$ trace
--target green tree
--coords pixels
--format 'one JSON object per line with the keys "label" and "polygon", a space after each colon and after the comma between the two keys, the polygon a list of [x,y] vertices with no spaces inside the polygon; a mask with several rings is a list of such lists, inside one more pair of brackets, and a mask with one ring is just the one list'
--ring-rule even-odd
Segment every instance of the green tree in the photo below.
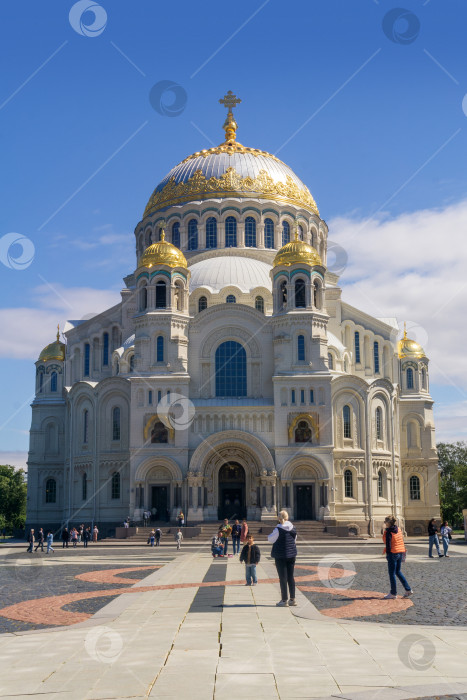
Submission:
{"label": "green tree", "polygon": [[3,516],[6,528],[10,531],[14,528],[23,528],[25,524],[26,514],[26,483],[24,470],[7,465],[0,465],[0,516]]}
{"label": "green tree", "polygon": [[467,508],[467,442],[457,442],[455,443],[438,443],[437,447],[438,451],[439,464],[441,472],[440,477],[440,501],[442,518],[457,526],[461,526],[463,522],[462,510]]}

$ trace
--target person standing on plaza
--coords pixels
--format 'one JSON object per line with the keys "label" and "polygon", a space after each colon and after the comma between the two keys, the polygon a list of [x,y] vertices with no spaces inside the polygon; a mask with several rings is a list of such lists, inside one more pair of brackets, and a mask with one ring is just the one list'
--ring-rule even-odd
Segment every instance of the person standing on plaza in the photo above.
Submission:
{"label": "person standing on plaza", "polygon": [[184,525],[185,520],[183,511],[182,510],[179,512],[178,519],[178,523],[179,527],[183,527]]}
{"label": "person standing on plaza", "polygon": [[405,558],[406,551],[402,531],[397,526],[395,517],[386,517],[384,522],[385,524],[385,529],[383,533],[383,540],[385,547],[383,551],[386,555],[391,592],[383,597],[386,599],[393,599],[397,598],[397,584],[396,577],[399,579],[405,591],[403,598],[411,597],[413,591],[401,571],[401,565]]}
{"label": "person standing on plaza", "polygon": [[74,548],[77,546],[78,540],[78,532],[75,526],[71,531],[71,541]]}
{"label": "person standing on plaza", "polygon": [[83,538],[84,528],[84,524],[81,524],[78,528],[78,543],[82,543],[81,542]]}
{"label": "person standing on plaza", "polygon": [[254,542],[253,534],[249,534],[247,538],[247,543],[243,546],[239,561],[245,563],[245,569],[246,585],[256,585],[257,583],[256,565],[259,563],[261,555],[259,547]]}
{"label": "person standing on plaza", "polygon": [[160,546],[161,532],[161,530],[158,526],[155,531],[155,544],[156,546]]}
{"label": "person standing on plaza", "polygon": [[155,533],[154,529],[152,529],[149,536],[149,542],[151,547],[154,547],[155,541]]}
{"label": "person standing on plaza", "polygon": [[83,544],[84,548],[87,548],[89,540],[91,539],[91,534],[89,526],[88,528],[83,528]]}
{"label": "person standing on plaza", "polygon": [[452,539],[452,528],[449,528],[448,521],[444,521],[440,529],[440,533],[442,538],[444,556],[449,559],[449,555],[447,554],[449,547],[450,539]]}
{"label": "person standing on plaza", "polygon": [[50,551],[54,552],[53,543],[53,535],[51,531],[49,530],[47,534],[47,549],[46,551],[47,555]]}
{"label": "person standing on plaza", "polygon": [[[296,542],[297,532],[293,525],[289,520],[287,511],[281,510],[279,514],[279,523],[270,535],[268,535],[268,541],[273,545],[271,555],[275,560],[276,569],[278,574],[281,591],[281,599],[276,606],[296,606],[295,595],[295,588],[294,569],[297,552]],[[287,594],[289,591],[289,601]]]}
{"label": "person standing on plaza", "polygon": [[175,536],[177,550],[180,550],[181,546],[181,543],[183,539],[183,535],[181,529],[179,528]]}
{"label": "person standing on plaza", "polygon": [[67,528],[68,527],[64,527],[62,531],[62,536],[61,534],[62,540],[62,548],[68,548],[69,536],[69,532]]}
{"label": "person standing on plaza", "polygon": [[242,522],[240,539],[242,544],[246,543],[248,532],[248,525],[246,519],[243,519]]}
{"label": "person standing on plaza", "polygon": [[40,546],[42,553],[44,550],[44,533],[43,528],[40,528],[37,537],[37,544],[35,548],[35,552]]}
{"label": "person standing on plaza", "polygon": [[432,549],[433,551],[433,545],[435,545],[438,555],[440,558],[444,556],[444,554],[441,554],[439,546],[438,529],[435,518],[432,518],[428,524],[429,546],[429,558],[433,558]]}
{"label": "person standing on plaza", "polygon": [[229,523],[227,518],[226,518],[221,529],[222,529],[222,540],[224,547],[224,556],[228,556],[228,547],[229,539],[231,535],[232,531],[232,528]]}
{"label": "person standing on plaza", "polygon": [[235,520],[235,522],[232,528],[232,542],[233,554],[239,553],[240,549],[241,526],[239,523],[239,520]]}
{"label": "person standing on plaza", "polygon": [[98,538],[98,529],[96,524],[93,529],[92,535],[92,539],[93,543],[96,543]]}
{"label": "person standing on plaza", "polygon": [[33,551],[33,547],[35,538],[34,533],[34,529],[30,529],[28,537],[28,541],[29,545],[28,546],[27,553],[32,553]]}

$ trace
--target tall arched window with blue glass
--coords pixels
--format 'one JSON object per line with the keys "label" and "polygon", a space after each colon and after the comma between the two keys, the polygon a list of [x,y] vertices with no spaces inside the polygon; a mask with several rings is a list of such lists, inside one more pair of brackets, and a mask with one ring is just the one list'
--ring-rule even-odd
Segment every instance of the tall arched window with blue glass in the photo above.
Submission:
{"label": "tall arched window with blue glass", "polygon": [[256,247],[256,222],[254,218],[250,216],[248,216],[245,221],[245,247]]}
{"label": "tall arched window with blue glass", "polygon": [[215,356],[216,370],[216,396],[221,397],[245,397],[247,394],[247,361],[246,352],[243,346],[239,343],[235,341],[226,341],[217,348]]}
{"label": "tall arched window with blue glass", "polygon": [[282,244],[283,246],[290,242],[290,226],[288,222],[287,221],[283,221],[282,228]]}
{"label": "tall arched window with blue glass", "polygon": [[198,227],[196,219],[191,219],[188,224],[188,250],[196,250],[198,247]]}
{"label": "tall arched window with blue glass", "polygon": [[264,231],[265,247],[270,249],[274,248],[274,223],[270,218],[266,218],[264,224]]}
{"label": "tall arched window with blue glass", "polygon": [[233,216],[229,216],[226,220],[225,225],[225,247],[237,247],[237,224],[236,220]]}
{"label": "tall arched window with blue glass", "polygon": [[175,222],[172,227],[172,244],[177,247],[180,248],[180,224],[179,222]]}
{"label": "tall arched window with blue glass", "polygon": [[206,223],[206,248],[208,249],[217,247],[217,222],[215,217],[209,217]]}

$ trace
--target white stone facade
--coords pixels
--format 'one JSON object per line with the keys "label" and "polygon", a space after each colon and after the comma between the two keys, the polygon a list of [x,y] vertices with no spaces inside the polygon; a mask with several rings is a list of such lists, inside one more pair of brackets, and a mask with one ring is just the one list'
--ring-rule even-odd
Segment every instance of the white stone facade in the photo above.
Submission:
{"label": "white stone facade", "polygon": [[[65,523],[97,523],[102,532],[109,531],[128,517],[140,522],[143,509],[157,508],[158,517],[174,519],[181,508],[191,523],[217,520],[225,515],[272,520],[280,506],[288,508],[292,518],[322,520],[331,532],[378,534],[385,516],[394,513],[409,532],[422,532],[428,519],[439,514],[437,461],[427,357],[399,357],[398,329],[394,320],[373,318],[342,301],[337,275],[326,269],[327,225],[311,208],[261,197],[228,195],[174,204],[147,216],[135,227],[137,270],[126,277],[119,304],[89,320],[67,323],[65,360],[38,360],[28,465],[28,524],[56,528]],[[168,242],[177,234],[189,268],[160,265],[142,272],[139,263],[144,252],[158,237],[163,219]],[[300,224],[300,235],[321,257],[323,267],[299,260],[290,266],[271,265],[283,242],[283,221],[289,223],[291,239],[294,225]],[[247,376],[237,382],[239,396],[223,382],[221,344],[232,342],[239,349],[239,360],[226,359],[229,368]],[[182,416],[165,427],[157,413],[160,402],[173,403]],[[236,221],[236,245],[226,247],[226,227],[231,226]],[[197,249],[189,250],[190,223],[197,223]],[[206,248],[212,243],[213,219],[216,223],[216,247]],[[177,404],[177,396],[187,397],[188,403]],[[165,284],[165,301],[157,295]],[[48,378],[56,372],[53,388]],[[296,283],[303,280],[303,295]]]}

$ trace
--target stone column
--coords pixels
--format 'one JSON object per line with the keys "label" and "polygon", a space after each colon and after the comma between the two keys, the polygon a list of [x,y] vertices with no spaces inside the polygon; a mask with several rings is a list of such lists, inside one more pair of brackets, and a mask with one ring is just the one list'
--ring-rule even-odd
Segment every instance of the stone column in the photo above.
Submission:
{"label": "stone column", "polygon": [[238,222],[237,225],[237,247],[240,248],[244,248],[245,246],[245,224],[242,222]]}
{"label": "stone column", "polygon": [[279,224],[274,226],[274,236],[275,248],[278,249],[282,247],[282,229],[280,223]]}
{"label": "stone column", "polygon": [[203,251],[206,247],[206,228],[205,224],[199,224],[198,227],[198,249]]}
{"label": "stone column", "polygon": [[218,222],[217,227],[217,247],[220,248],[225,248],[225,224],[222,222]]}
{"label": "stone column", "polygon": [[264,221],[261,221],[257,226],[257,247],[260,249],[264,249],[265,245],[264,225]]}

